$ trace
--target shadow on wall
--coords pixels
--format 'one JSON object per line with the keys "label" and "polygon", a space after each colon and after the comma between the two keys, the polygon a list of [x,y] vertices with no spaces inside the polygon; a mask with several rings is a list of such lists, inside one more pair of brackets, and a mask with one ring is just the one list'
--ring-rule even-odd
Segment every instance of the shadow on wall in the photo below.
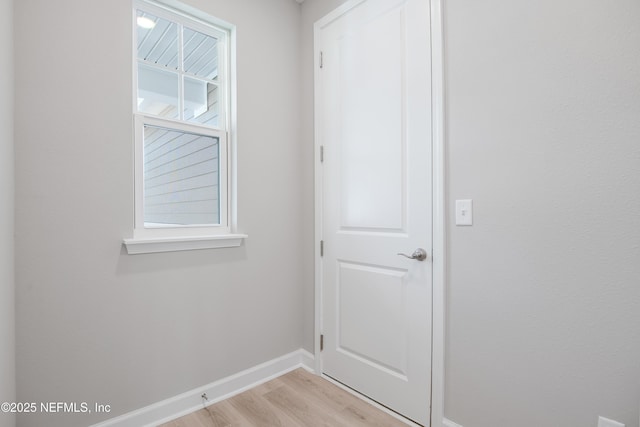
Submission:
{"label": "shadow on wall", "polygon": [[246,241],[242,246],[235,248],[213,249],[194,250],[173,252],[129,255],[124,245],[121,246],[116,269],[116,275],[123,276],[141,274],[156,273],[159,271],[173,271],[181,269],[186,269],[202,267],[209,267],[219,265],[229,265],[247,262],[249,259]]}

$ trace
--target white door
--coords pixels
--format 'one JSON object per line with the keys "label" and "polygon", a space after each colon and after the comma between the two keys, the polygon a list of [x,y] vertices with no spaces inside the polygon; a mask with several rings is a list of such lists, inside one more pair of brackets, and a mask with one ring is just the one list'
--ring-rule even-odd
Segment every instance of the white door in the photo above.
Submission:
{"label": "white door", "polygon": [[[353,0],[316,24],[316,47],[320,60],[316,74],[317,139],[323,150],[321,169],[322,206],[321,231],[324,253],[321,261],[322,329],[324,348],[321,354],[323,373],[419,424],[430,425],[432,271],[431,204],[431,92],[429,10],[429,0]],[[409,259],[397,253],[412,255],[419,247],[428,253],[426,260]]]}

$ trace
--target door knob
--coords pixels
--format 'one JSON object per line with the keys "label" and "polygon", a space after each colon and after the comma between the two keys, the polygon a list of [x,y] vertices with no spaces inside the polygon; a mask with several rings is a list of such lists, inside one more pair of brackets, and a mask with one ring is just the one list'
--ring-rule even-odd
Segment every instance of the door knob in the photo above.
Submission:
{"label": "door knob", "polygon": [[419,248],[415,250],[411,256],[401,253],[396,254],[402,256],[403,256],[409,259],[415,259],[413,260],[423,261],[427,258],[427,254],[425,250],[421,248]]}

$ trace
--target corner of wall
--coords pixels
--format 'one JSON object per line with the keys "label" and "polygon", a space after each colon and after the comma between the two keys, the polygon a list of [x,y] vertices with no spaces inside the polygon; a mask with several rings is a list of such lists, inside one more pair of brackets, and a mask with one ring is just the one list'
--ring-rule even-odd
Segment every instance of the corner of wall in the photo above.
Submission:
{"label": "corner of wall", "polygon": [[[14,0],[0,0],[0,7],[0,379],[0,402],[11,402],[16,400],[15,355],[15,285],[14,262],[14,163],[14,133],[13,129],[14,105],[14,73],[13,10]],[[9,414],[2,414],[2,426],[15,426],[15,417]]]}
{"label": "corner of wall", "polygon": [[452,421],[445,418],[444,418],[442,422],[442,426],[445,427],[464,427]]}

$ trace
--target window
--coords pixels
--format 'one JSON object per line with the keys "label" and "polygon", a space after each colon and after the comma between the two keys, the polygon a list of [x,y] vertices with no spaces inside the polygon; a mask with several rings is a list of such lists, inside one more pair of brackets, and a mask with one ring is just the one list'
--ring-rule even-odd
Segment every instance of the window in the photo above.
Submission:
{"label": "window", "polygon": [[134,70],[135,214],[134,238],[124,240],[129,253],[140,253],[203,248],[239,246],[244,235],[232,234],[230,180],[231,93],[230,30],[212,25],[155,3],[141,2],[134,4]]}

